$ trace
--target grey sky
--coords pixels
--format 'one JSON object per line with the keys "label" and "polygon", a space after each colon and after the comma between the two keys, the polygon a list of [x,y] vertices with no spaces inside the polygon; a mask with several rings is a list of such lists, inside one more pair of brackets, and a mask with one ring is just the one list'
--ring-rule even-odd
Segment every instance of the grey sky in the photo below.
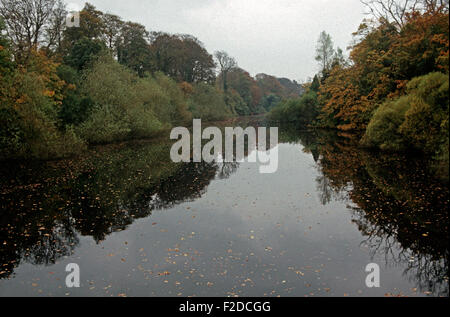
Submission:
{"label": "grey sky", "polygon": [[[141,23],[150,31],[160,31],[191,34],[197,37],[211,53],[217,50],[225,50],[236,59],[240,67],[247,70],[253,75],[264,73],[303,81],[317,72],[318,66],[314,58],[316,42],[321,31],[325,30],[332,35],[335,45],[345,49],[352,40],[352,32],[356,31],[364,17],[363,8],[359,0],[189,0],[90,0],[89,2],[102,11],[119,15],[125,20]],[[65,0],[66,3],[82,8],[86,0]]]}

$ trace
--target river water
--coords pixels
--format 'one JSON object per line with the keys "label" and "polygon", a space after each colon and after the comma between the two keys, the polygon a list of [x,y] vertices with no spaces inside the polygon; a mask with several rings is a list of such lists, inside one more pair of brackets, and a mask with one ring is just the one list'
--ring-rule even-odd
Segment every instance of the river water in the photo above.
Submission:
{"label": "river water", "polygon": [[[278,172],[271,174],[260,174],[256,163],[172,163],[169,158],[170,144],[168,140],[132,142],[93,148],[80,158],[55,162],[5,162],[0,169],[0,296],[326,296],[448,296],[448,183],[436,176],[436,172],[425,159],[366,152],[358,148],[354,137],[333,132],[304,132],[291,129],[280,129]],[[66,267],[69,263],[79,264],[81,284],[79,288],[66,288]],[[366,267],[371,262],[380,266],[380,288],[366,287]]]}

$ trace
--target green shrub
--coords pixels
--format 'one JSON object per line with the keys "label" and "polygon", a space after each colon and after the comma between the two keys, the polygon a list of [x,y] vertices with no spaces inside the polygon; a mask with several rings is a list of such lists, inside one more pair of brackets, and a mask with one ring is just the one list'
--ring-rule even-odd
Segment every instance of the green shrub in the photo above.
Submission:
{"label": "green shrub", "polygon": [[162,73],[158,72],[153,75],[153,76],[142,79],[137,87],[137,91],[141,99],[155,114],[158,119],[162,122],[173,126],[176,125],[184,125],[189,123],[192,119],[192,117],[188,110],[187,102],[183,92],[175,81]]}
{"label": "green shrub", "polygon": [[274,108],[270,112],[268,116],[269,120],[276,122],[290,122],[295,124],[301,127],[305,127],[312,124],[316,119],[318,115],[318,105],[317,96],[315,92],[311,91],[296,99],[289,99],[281,102]]}
{"label": "green shrub", "polygon": [[247,104],[244,100],[236,91],[232,90],[226,93],[225,98],[225,102],[227,105],[231,113],[234,115],[236,114],[242,116],[246,116],[251,114],[251,111]]}
{"label": "green shrub", "polygon": [[50,127],[41,131],[40,138],[31,140],[29,149],[32,157],[47,160],[71,157],[72,156],[78,154],[87,148],[84,141],[77,136],[72,128],[68,128],[64,133]]}
{"label": "green shrub", "polygon": [[448,141],[449,95],[449,76],[441,73],[431,73],[427,75],[413,79],[408,85],[408,94],[417,97],[412,99],[411,98],[410,109],[405,113],[405,122],[401,125],[400,130],[410,143],[424,152],[432,154],[437,154],[442,144]]}
{"label": "green shrub", "polygon": [[448,143],[448,132],[449,102],[448,98],[449,80],[448,76],[440,73],[431,73],[427,75],[415,78],[407,85],[407,94],[395,100],[386,102],[376,110],[361,141],[362,145],[393,151],[402,151],[408,148],[415,148],[432,155],[439,160],[448,160],[448,154],[445,148]]}
{"label": "green shrub", "polygon": [[410,96],[404,96],[400,98],[392,101],[386,102],[378,108],[368,126],[366,132],[361,141],[362,145],[367,147],[378,148],[388,151],[404,151],[408,146],[403,134],[401,133],[400,128],[405,119],[405,115],[410,106],[411,98]]}
{"label": "green shrub", "polygon": [[[79,102],[78,106],[83,111],[91,112],[86,120],[85,120],[75,129],[79,135],[91,143],[107,143],[115,141],[120,141],[132,138],[142,138],[152,136],[157,130],[161,128],[161,124],[157,119],[149,106],[145,104],[141,90],[147,88],[140,85],[141,81],[132,71],[121,65],[108,56],[101,56],[92,68],[84,71],[84,79],[81,89],[82,94],[88,98]],[[89,107],[95,103],[94,109],[89,111]]]}
{"label": "green shrub", "polygon": [[23,147],[24,135],[23,131],[20,125],[20,119],[17,112],[10,107],[5,107],[4,105],[0,105],[0,159],[3,159],[13,157],[16,153],[20,152]]}
{"label": "green shrub", "polygon": [[291,110],[291,106],[288,104],[289,103],[285,101],[280,103],[268,113],[268,117],[270,121],[277,122],[294,122],[293,118],[289,116],[289,111]]}
{"label": "green shrub", "polygon": [[99,58],[92,68],[86,70],[83,75],[83,82],[81,88],[83,94],[90,97],[97,105],[107,105],[119,109],[123,112],[127,106],[138,103],[139,101],[133,87],[138,79],[136,75],[130,70],[116,62],[112,57],[106,55]]}
{"label": "green shrub", "polygon": [[[84,72],[84,79],[81,89],[82,94],[87,97],[95,104],[95,108],[87,119],[83,121],[76,129],[80,136],[91,143],[105,143],[135,138],[144,138],[151,137],[160,131],[175,125],[185,125],[192,119],[191,115],[188,111],[186,100],[182,91],[173,80],[161,73],[146,77],[140,78],[133,72],[108,56],[101,56],[92,67]],[[84,106],[81,102],[79,107]]]}
{"label": "green shrub", "polygon": [[269,95],[263,97],[261,103],[261,107],[262,107],[266,110],[264,111],[269,111],[276,107],[281,101],[282,100],[281,97],[278,96],[273,94],[269,94]]}
{"label": "green shrub", "polygon": [[116,141],[121,141],[126,139],[129,137],[131,130],[124,117],[117,113],[113,107],[108,105],[95,107],[89,118],[78,127],[76,129],[77,134],[82,138],[92,144],[99,144],[110,143]]}
{"label": "green shrub", "polygon": [[206,121],[218,121],[226,119],[232,115],[224,100],[224,97],[222,93],[214,87],[210,85],[204,83],[200,83],[195,86],[192,94],[189,99],[189,110],[192,114],[194,118],[202,119]]}
{"label": "green shrub", "polygon": [[49,90],[45,77],[34,71],[27,71],[20,69],[14,75],[11,82],[14,88],[11,92],[11,96],[2,104],[0,112],[0,118],[2,125],[0,136],[1,147],[6,151],[2,153],[2,158],[24,158],[53,159],[67,157],[79,152],[85,147],[84,142],[80,139],[70,130],[62,132],[58,129],[58,106],[56,100],[51,95],[45,92]]}
{"label": "green shrub", "polygon": [[157,119],[155,115],[151,109],[141,108],[132,108],[127,110],[127,115],[128,125],[130,128],[130,137],[135,139],[152,137],[164,128],[162,123]]}
{"label": "green shrub", "polygon": [[89,65],[100,55],[106,50],[104,43],[99,40],[94,40],[83,37],[83,38],[74,43],[67,55],[64,58],[65,64],[70,66],[79,71],[83,70],[85,68]]}

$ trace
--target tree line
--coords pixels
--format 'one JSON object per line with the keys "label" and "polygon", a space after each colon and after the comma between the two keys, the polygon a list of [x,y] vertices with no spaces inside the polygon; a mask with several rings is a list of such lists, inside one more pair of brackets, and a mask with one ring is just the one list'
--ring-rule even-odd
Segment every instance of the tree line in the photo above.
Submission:
{"label": "tree line", "polygon": [[141,24],[124,20],[116,15],[99,11],[87,2],[80,13],[80,27],[67,27],[66,18],[68,13],[62,0],[0,0],[0,159],[21,158],[54,159],[79,153],[89,144],[106,143],[136,138],[153,137],[173,126],[189,124],[193,117],[209,121],[222,120],[233,116],[263,113],[268,111],[283,99],[292,98],[301,94],[304,89],[297,82],[260,73],[254,78],[246,71],[240,68],[235,60],[223,50],[210,54],[198,39],[191,35],[150,32]]}
{"label": "tree line", "polygon": [[284,101],[271,111],[269,117],[275,121],[294,121],[298,126],[336,129],[345,132],[355,132],[361,135],[361,146],[386,151],[418,151],[426,154],[448,173],[449,151],[449,7],[448,0],[364,0],[369,17],[365,19],[353,36],[349,57],[344,57],[341,49],[335,49],[330,35],[325,32],[321,33],[317,46],[316,57],[321,70],[307,86],[307,91],[302,97]]}

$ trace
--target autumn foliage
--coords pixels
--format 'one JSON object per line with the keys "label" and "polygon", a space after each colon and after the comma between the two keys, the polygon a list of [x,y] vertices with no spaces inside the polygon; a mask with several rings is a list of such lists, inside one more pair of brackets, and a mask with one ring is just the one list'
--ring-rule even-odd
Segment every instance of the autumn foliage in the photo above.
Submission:
{"label": "autumn foliage", "polygon": [[[300,85],[285,78],[280,79],[267,75],[260,75],[260,79],[254,78],[247,72],[237,66],[237,62],[224,51],[220,54],[231,62],[225,72],[222,67],[217,75],[218,57],[209,53],[201,41],[190,35],[148,31],[143,25],[129,21],[124,21],[118,16],[98,10],[87,2],[81,11],[79,27],[67,27],[66,22],[66,9],[63,0],[0,1],[0,159],[57,159],[79,153],[89,144],[107,143],[142,138],[152,138],[172,127],[191,123],[193,117],[209,121],[223,120],[233,116],[264,113],[286,96],[299,94]],[[30,14],[36,17],[30,20]]]}
{"label": "autumn foliage", "polygon": [[332,127],[342,130],[365,130],[375,110],[385,101],[405,94],[407,85],[413,78],[433,72],[440,72],[448,74],[449,38],[449,26],[448,13],[440,12],[409,12],[407,23],[400,31],[392,24],[384,20],[375,25],[367,22],[362,24],[358,31],[354,33],[355,41],[350,54],[351,65],[347,67],[336,66],[324,81],[320,89],[320,98],[322,105],[322,121],[325,126]]}
{"label": "autumn foliage", "polygon": [[347,66],[336,64],[329,73],[323,76],[319,91],[319,108],[318,125],[322,127],[333,128],[343,131],[360,131],[364,133],[361,144],[365,146],[392,151],[419,150],[433,157],[442,166],[448,164],[448,122],[449,110],[448,87],[449,61],[449,17],[447,8],[422,12],[415,11],[407,13],[404,26],[400,28],[384,19],[374,23],[366,20],[353,35],[355,39],[350,54],[350,61]]}

